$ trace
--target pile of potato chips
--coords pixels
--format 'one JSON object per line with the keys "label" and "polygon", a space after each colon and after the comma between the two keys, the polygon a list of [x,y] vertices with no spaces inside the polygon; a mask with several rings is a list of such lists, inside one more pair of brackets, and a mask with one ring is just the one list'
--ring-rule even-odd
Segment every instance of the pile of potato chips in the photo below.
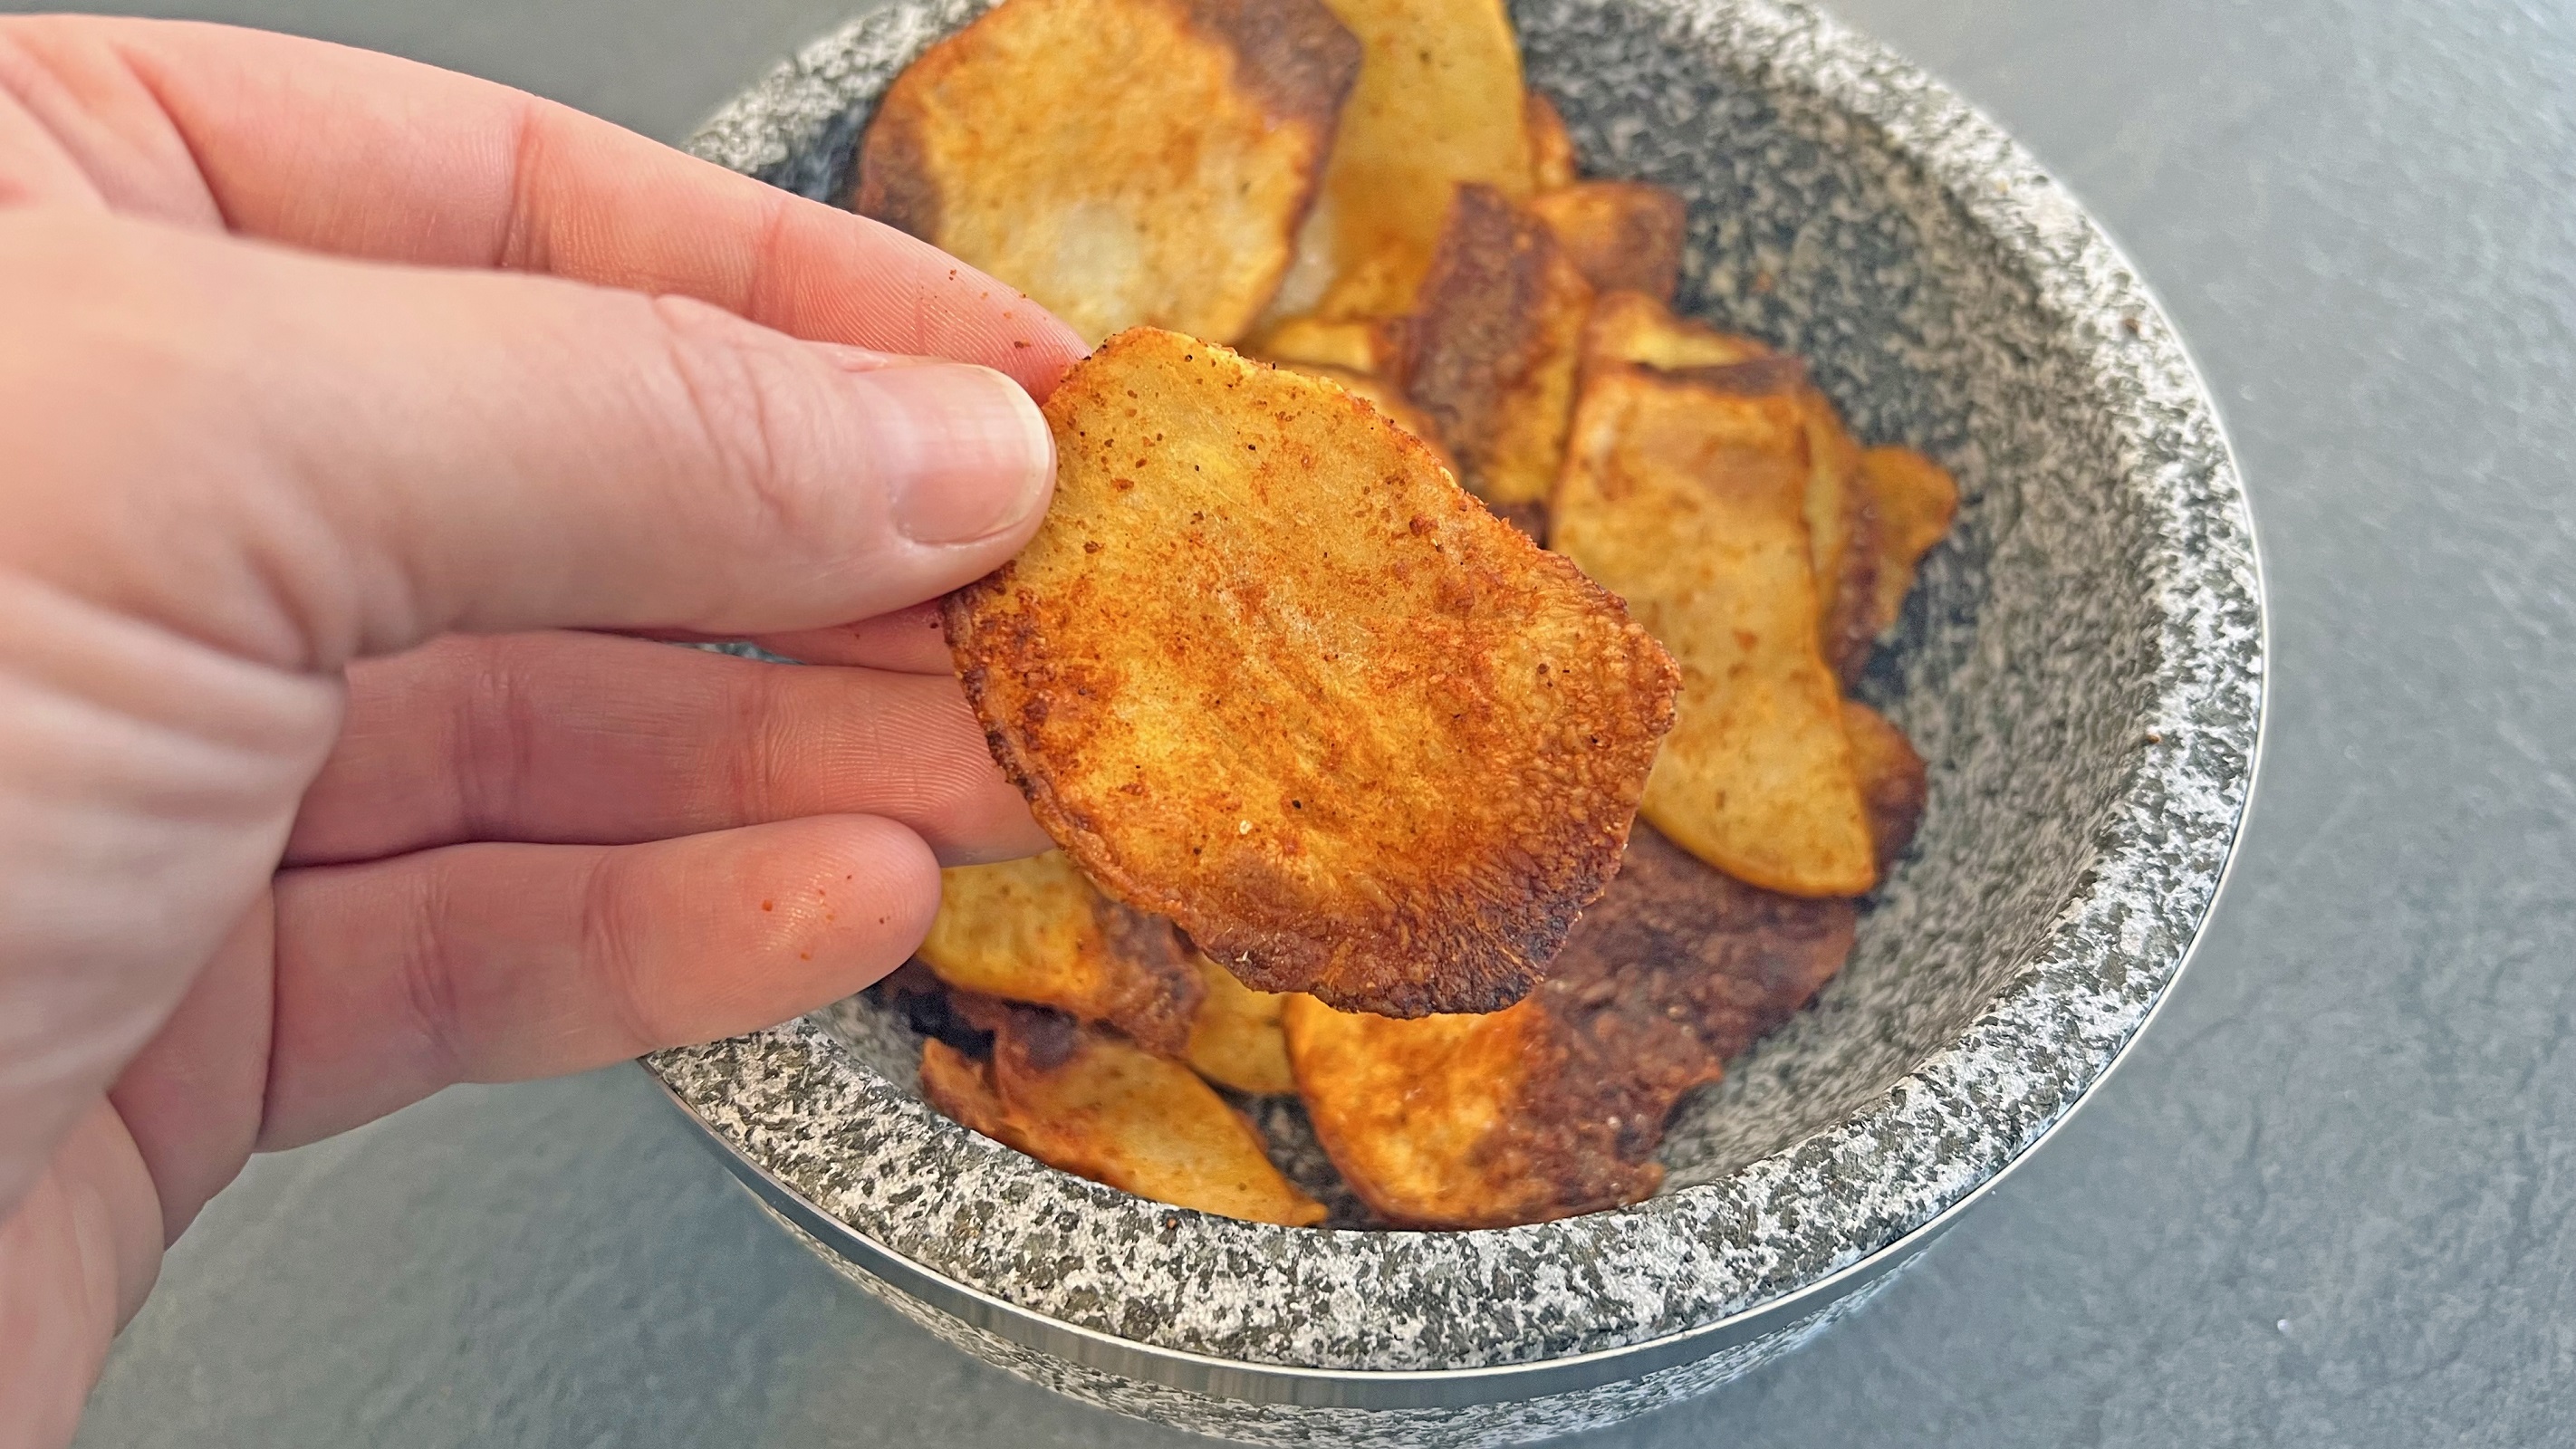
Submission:
{"label": "pile of potato chips", "polygon": [[[1361,399],[1423,442],[1473,496],[1615,595],[1680,667],[1670,733],[1652,759],[1623,863],[1534,983],[1526,973],[1410,996],[1374,981],[1313,988],[1334,1001],[1252,990],[1165,917],[1191,915],[1063,854],[946,872],[942,912],[920,954],[954,1027],[924,1047],[923,1089],[952,1118],[1052,1164],[1162,1201],[1252,1220],[1314,1226],[1327,1212],[1276,1168],[1238,1100],[1292,1092],[1371,1223],[1426,1227],[1499,1227],[1637,1201],[1661,1181],[1654,1153],[1675,1103],[1810,1000],[1849,953],[1858,907],[1910,838],[1924,802],[1924,765],[1893,725],[1845,696],[1956,510],[1952,479],[1912,450],[1861,445],[1796,358],[1672,314],[1689,219],[1680,196],[1643,182],[1583,179],[1555,109],[1525,86],[1501,0],[1006,0],[899,76],[863,136],[851,203],[1026,291],[1095,342],[1138,326],[1230,346]],[[1268,411],[1241,436],[1275,436]]]}

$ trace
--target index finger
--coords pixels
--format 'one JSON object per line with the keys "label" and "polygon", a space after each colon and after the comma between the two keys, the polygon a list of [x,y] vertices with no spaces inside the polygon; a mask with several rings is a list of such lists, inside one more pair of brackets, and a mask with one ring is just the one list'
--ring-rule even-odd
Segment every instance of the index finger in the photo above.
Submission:
{"label": "index finger", "polygon": [[13,171],[60,178],[59,158],[25,153],[47,143],[68,156],[108,206],[173,219],[218,219],[230,230],[337,255],[426,265],[529,270],[645,293],[688,295],[800,338],[982,363],[1008,373],[1041,397],[1083,349],[1077,337],[1026,296],[892,228],[761,184],[577,111],[489,82],[326,42],[198,23],[59,17],[0,17],[0,110],[23,107],[34,127],[0,126],[0,197],[10,196]]}

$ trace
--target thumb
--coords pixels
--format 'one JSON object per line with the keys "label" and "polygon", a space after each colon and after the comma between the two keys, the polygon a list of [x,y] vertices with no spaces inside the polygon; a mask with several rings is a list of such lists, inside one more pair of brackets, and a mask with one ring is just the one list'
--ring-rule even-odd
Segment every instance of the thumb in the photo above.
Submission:
{"label": "thumb", "polygon": [[999,566],[1034,532],[1050,496],[1054,450],[1041,414],[1021,387],[996,371],[798,341],[702,303],[540,277],[353,263],[103,216],[25,211],[0,216],[0,311],[34,344],[0,359],[0,426],[37,489],[0,562],[245,658],[294,669],[325,669],[447,632],[559,627],[657,628],[731,634],[812,627],[879,614],[941,593]]}

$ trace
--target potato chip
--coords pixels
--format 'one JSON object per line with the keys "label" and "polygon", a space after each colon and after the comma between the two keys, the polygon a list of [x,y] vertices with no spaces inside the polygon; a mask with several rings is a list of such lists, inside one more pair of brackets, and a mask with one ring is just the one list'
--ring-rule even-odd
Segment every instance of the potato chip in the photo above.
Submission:
{"label": "potato chip", "polygon": [[1599,296],[1587,324],[1584,346],[1584,366],[1625,363],[1669,371],[1726,366],[1772,355],[1771,349],[1757,340],[1673,316],[1663,301],[1641,292],[1605,291]]}
{"label": "potato chip", "polygon": [[1060,1009],[1082,1019],[1112,1025],[1150,1051],[1177,1057],[1186,1049],[1203,994],[1196,955],[1165,920],[1143,915],[1101,894],[1062,851],[1051,851],[1019,861],[948,869],[941,872],[942,905],[917,955],[943,982],[971,992]]}
{"label": "potato chip", "polygon": [[1201,958],[1205,993],[1188,1043],[1187,1060],[1204,1078],[1254,1096],[1294,1092],[1280,1020],[1286,994],[1258,992],[1244,986],[1222,967]]}
{"label": "potato chip", "polygon": [[1604,291],[1629,291],[1669,302],[1676,291],[1685,237],[1686,210],[1682,197],[1665,188],[1637,181],[1590,181],[1538,193],[1526,205],[1552,231],[1559,245],[1592,287]]}
{"label": "potato chip", "polygon": [[1957,507],[1957,486],[1947,471],[1918,452],[1903,447],[1875,447],[1859,454],[1857,477],[1862,502],[1848,564],[1828,628],[1828,651],[1838,673],[1848,684],[1866,667],[1872,646],[1899,618],[1922,557],[1947,534]]}
{"label": "potato chip", "polygon": [[1544,224],[1491,187],[1461,186],[1409,325],[1410,362],[1406,393],[1430,417],[1463,469],[1460,481],[1506,516],[1532,514],[1543,506],[1561,465],[1592,291]]}
{"label": "potato chip", "polygon": [[936,1108],[962,1124],[1053,1166],[1161,1202],[1250,1221],[1309,1227],[1323,1219],[1325,1208],[1289,1183],[1270,1161],[1252,1125],[1187,1068],[1053,1012],[994,1004],[970,1013],[995,1034],[990,1059],[978,1061],[937,1040],[925,1041],[920,1073],[924,1094]]}
{"label": "potato chip", "polygon": [[948,634],[965,687],[1004,769],[1026,792],[1038,820],[1098,885],[1134,908],[1174,919],[1201,949],[1257,990],[1311,990],[1336,1004],[1402,1015],[1501,1008],[1536,984],[1575,916],[1607,884],[1673,703],[1675,666],[1610,594],[1497,521],[1447,477],[1424,445],[1342,390],[1167,332],[1122,333],[1070,373],[1045,406],[1060,456],[1049,519],[1016,561],[946,601]]}
{"label": "potato chip", "polygon": [[1459,463],[1441,443],[1432,420],[1393,387],[1373,376],[1330,365],[1281,361],[1278,365],[1283,369],[1331,383],[1370,404],[1391,421],[1425,444],[1454,479],[1458,475]]}
{"label": "potato chip", "polygon": [[1855,895],[1875,880],[1871,841],[1834,679],[1821,654],[1819,608],[1806,520],[1809,419],[1794,358],[1758,357],[1728,367],[1668,373],[1604,360],[1589,368],[1553,510],[1552,545],[1621,597],[1681,663],[1684,681],[1679,721],[1658,760],[1641,808],[1645,818],[1697,857],[1741,880],[1799,896]]}
{"label": "potato chip", "polygon": [[1365,57],[1345,108],[1317,201],[1298,239],[1296,261],[1269,315],[1392,316],[1411,311],[1416,288],[1428,268],[1455,187],[1465,183],[1489,184],[1515,199],[1528,195],[1531,183],[1518,46],[1502,0],[1327,0],[1336,15],[1359,39]]}
{"label": "potato chip", "polygon": [[1847,699],[1843,706],[1844,722],[1870,823],[1876,862],[1881,878],[1910,845],[1928,800],[1928,779],[1925,763],[1899,728],[1869,707]]}
{"label": "potato chip", "polygon": [[1338,115],[1361,69],[1361,46],[1319,0],[1009,0],[928,51],[890,86],[860,145],[852,208],[894,225],[1025,291],[1091,341],[1142,322],[1225,340],[1245,333],[1279,287],[1331,153]]}
{"label": "potato chip", "polygon": [[[1804,503],[1812,570],[1817,581],[1820,637],[1830,659],[1836,657],[1837,601],[1853,562],[1851,541],[1862,503],[1858,479],[1860,454],[1828,398],[1812,386],[1802,384],[1795,390],[1808,440],[1809,472]],[[1729,366],[1775,355],[1761,342],[1673,316],[1663,303],[1639,291],[1604,293],[1586,330],[1585,364],[1623,362],[1669,370]],[[1797,365],[1794,359],[1782,358],[1779,366]]]}
{"label": "potato chip", "polygon": [[1541,194],[1576,183],[1579,171],[1574,144],[1559,110],[1547,96],[1533,88],[1524,93],[1524,130],[1530,155],[1533,194]]}
{"label": "potato chip", "polygon": [[1400,386],[1406,365],[1405,322],[1400,318],[1350,319],[1333,320],[1310,317],[1291,318],[1266,329],[1246,350],[1275,364],[1328,366],[1367,375]]}
{"label": "potato chip", "polygon": [[1852,901],[1789,897],[1728,880],[1642,825],[1633,835],[1619,878],[1576,927],[1552,977],[1510,1010],[1486,1016],[1438,1016],[1409,1021],[1334,1012],[1308,999],[1292,999],[1283,1015],[1293,1068],[1318,1136],[1354,1191],[1389,1220],[1423,1227],[1486,1227],[1545,1220],[1641,1199],[1662,1180],[1654,1155],[1673,1107],[1692,1089],[1718,1079],[1726,1061],[1803,1007],[1849,955],[1857,915]]}

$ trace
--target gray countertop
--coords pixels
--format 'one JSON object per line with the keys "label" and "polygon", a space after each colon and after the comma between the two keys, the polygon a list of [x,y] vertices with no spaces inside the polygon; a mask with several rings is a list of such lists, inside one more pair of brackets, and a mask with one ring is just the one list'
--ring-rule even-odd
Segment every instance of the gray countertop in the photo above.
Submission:
{"label": "gray countertop", "polygon": [[[1836,0],[1837,11],[1958,85],[2089,200],[2163,295],[2227,413],[2266,545],[2275,659],[2268,753],[2236,875],[2171,1006],[2089,1108],[1869,1310],[1818,1343],[1714,1396],[1594,1437],[1603,1445],[2541,1444],[2576,1435],[2576,474],[2576,10],[2539,0]],[[346,1138],[259,1162],[177,1248],[93,1401],[82,1445],[1202,1445],[1070,1404],[950,1352],[840,1282],[756,1214],[632,1067],[561,1083],[453,1092]],[[666,138],[859,0],[179,0],[169,11],[299,30],[400,52],[524,85]]]}

